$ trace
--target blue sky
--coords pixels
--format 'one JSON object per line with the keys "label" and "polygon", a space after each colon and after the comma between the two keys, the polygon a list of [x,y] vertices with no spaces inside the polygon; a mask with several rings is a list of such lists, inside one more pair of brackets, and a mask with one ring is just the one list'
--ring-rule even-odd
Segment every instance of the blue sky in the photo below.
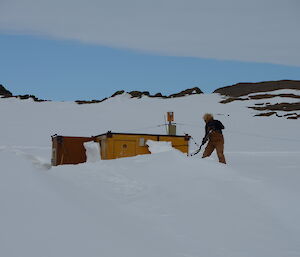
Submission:
{"label": "blue sky", "polygon": [[99,99],[109,96],[117,90],[145,90],[155,93],[169,94],[195,86],[199,87],[208,94],[217,88],[240,82],[256,82],[260,81],[290,79],[300,80],[300,1],[294,0],[178,0],[90,0],[0,0],[0,83],[16,94],[33,94],[41,98],[57,100]]}
{"label": "blue sky", "polygon": [[216,88],[240,82],[252,82],[268,80],[293,79],[300,79],[300,67],[285,66],[281,65],[216,60],[186,57],[177,57],[163,56],[129,50],[124,50],[70,41],[54,40],[34,36],[10,35],[1,34],[0,39],[1,44],[0,53],[1,58],[0,67],[0,82],[15,94],[34,94],[41,98],[56,100],[99,99],[109,96],[117,90],[123,89],[127,91],[136,90],[146,90],[152,93],[161,92],[167,95],[190,87],[199,86],[205,93],[210,93]]}

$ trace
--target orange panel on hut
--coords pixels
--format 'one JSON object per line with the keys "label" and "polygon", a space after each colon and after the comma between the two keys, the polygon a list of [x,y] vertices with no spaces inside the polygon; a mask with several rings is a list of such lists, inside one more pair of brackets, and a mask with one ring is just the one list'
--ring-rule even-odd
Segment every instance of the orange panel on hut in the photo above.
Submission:
{"label": "orange panel on hut", "polygon": [[94,141],[94,137],[75,137],[61,136],[56,135],[52,136],[52,159],[51,161],[53,166],[55,166],[65,164],[77,164],[86,162],[86,151],[84,145],[85,142]]}

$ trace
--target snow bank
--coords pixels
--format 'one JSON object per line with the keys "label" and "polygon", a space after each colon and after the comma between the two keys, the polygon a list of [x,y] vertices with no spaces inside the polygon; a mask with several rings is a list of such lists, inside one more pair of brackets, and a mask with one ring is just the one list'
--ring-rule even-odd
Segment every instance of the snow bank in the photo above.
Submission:
{"label": "snow bank", "polygon": [[147,140],[146,145],[147,143],[149,151],[153,154],[158,153],[170,151],[174,151],[175,150],[172,146],[171,142],[167,142],[159,141],[161,142],[151,140]]}
{"label": "snow bank", "polygon": [[86,150],[87,162],[96,162],[100,160],[101,159],[100,154],[100,147],[99,143],[93,142],[86,142],[85,141],[84,146]]}

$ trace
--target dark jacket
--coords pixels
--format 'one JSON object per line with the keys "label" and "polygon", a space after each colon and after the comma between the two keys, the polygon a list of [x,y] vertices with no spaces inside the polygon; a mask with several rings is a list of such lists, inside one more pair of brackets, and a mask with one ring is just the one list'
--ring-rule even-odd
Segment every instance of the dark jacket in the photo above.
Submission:
{"label": "dark jacket", "polygon": [[221,135],[222,133],[222,129],[224,129],[225,128],[223,124],[218,120],[212,120],[208,122],[207,121],[205,128],[205,138],[209,133],[211,131],[215,131],[220,133]]}

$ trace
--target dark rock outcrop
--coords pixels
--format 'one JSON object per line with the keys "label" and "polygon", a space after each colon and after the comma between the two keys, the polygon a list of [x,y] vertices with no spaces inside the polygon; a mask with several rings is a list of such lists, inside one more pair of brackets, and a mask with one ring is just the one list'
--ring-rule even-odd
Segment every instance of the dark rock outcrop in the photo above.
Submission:
{"label": "dark rock outcrop", "polygon": [[266,117],[268,117],[274,115],[278,117],[284,117],[288,119],[296,119],[300,118],[300,115],[296,113],[290,113],[283,115],[277,115],[279,114],[275,111],[272,112],[260,113],[253,116]]}
{"label": "dark rock outcrop", "polygon": [[202,94],[203,93],[198,87],[194,87],[194,88],[187,89],[175,94],[170,94],[172,95],[168,96],[169,98],[180,97],[188,95],[198,94]]}
{"label": "dark rock outcrop", "polygon": [[[169,98],[182,97],[188,95],[198,94],[202,94],[203,93],[198,87],[194,87],[194,88],[187,89],[182,91],[178,93],[172,94],[168,96],[163,95],[159,92],[153,95],[151,95],[149,91],[134,91],[126,92],[127,93],[133,98],[140,98],[144,96],[146,96],[154,98]],[[121,90],[116,92],[110,97],[114,97],[118,95],[124,94],[125,92],[124,90]]]}
{"label": "dark rock outcrop", "polygon": [[300,109],[300,102],[295,102],[297,103],[281,103],[271,104],[259,107],[247,107],[249,108],[260,111],[270,110],[271,111],[299,111]]}
{"label": "dark rock outcrop", "polygon": [[214,93],[218,93],[224,95],[226,98],[219,102],[225,104],[235,101],[249,101],[250,104],[253,105],[253,100],[265,100],[277,97],[279,101],[275,104],[271,104],[265,101],[258,103],[254,103],[255,106],[251,106],[247,107],[261,112],[253,116],[262,116],[266,117],[274,115],[278,117],[283,117],[289,119],[298,119],[300,115],[296,113],[288,113],[285,115],[280,115],[281,111],[287,112],[300,111],[300,102],[288,103],[286,98],[296,99],[300,99],[300,95],[296,94],[288,93],[271,93],[275,90],[286,89],[291,89],[300,90],[300,81],[284,80],[280,81],[271,81],[255,83],[239,83],[235,85],[221,88],[214,91]]}
{"label": "dark rock outcrop", "polygon": [[17,98],[21,100],[24,100],[31,99],[36,102],[42,102],[51,101],[49,100],[40,99],[33,95],[28,95],[28,94],[26,95],[19,95],[13,96],[15,95],[9,96],[5,96],[2,98]]}
{"label": "dark rock outcrop", "polygon": [[163,98],[167,98],[167,96],[165,96],[160,93],[156,93],[156,94],[152,96],[150,94],[150,97],[154,97]]}
{"label": "dark rock outcrop", "polygon": [[300,96],[299,95],[291,94],[257,94],[259,95],[253,95],[248,97],[251,99],[256,99],[254,100],[260,99],[264,99],[277,97],[294,98],[298,98],[299,100]]}
{"label": "dark rock outcrop", "polygon": [[300,99],[300,97],[299,95],[291,94],[260,94],[256,95],[252,95],[247,97],[241,98],[243,97],[229,97],[219,102],[224,104],[229,103],[235,101],[255,100],[257,100],[266,99],[278,97],[293,98]]}
{"label": "dark rock outcrop", "polygon": [[131,97],[132,98],[140,98],[144,96],[150,97],[153,98],[165,98],[163,99],[170,98],[182,97],[184,96],[197,94],[201,94],[203,93],[198,87],[194,87],[194,88],[187,89],[182,91],[178,93],[172,94],[168,96],[162,95],[160,92],[153,95],[151,95],[149,91],[134,91],[126,92],[123,90],[121,90],[117,91],[108,98],[105,98],[101,100],[93,100],[89,101],[81,100],[74,101],[78,104],[86,104],[99,103],[104,101],[110,98],[112,98],[116,96],[121,95],[125,93],[129,94]]}
{"label": "dark rock outcrop", "polygon": [[[172,94],[168,96],[165,96],[160,93],[160,92],[153,95],[152,95],[147,91],[132,91],[127,94],[129,94],[133,97],[131,98],[140,98],[143,96],[162,98],[172,98],[181,97],[189,95],[197,94],[201,94],[203,93],[198,87],[194,87],[194,88],[187,89],[182,91],[178,93]],[[124,93],[123,89],[122,92]],[[114,96],[116,94],[115,92]]]}
{"label": "dark rock outcrop", "polygon": [[238,97],[247,95],[251,93],[265,92],[277,90],[282,89],[296,89],[300,90],[300,81],[296,80],[281,80],[279,81],[270,81],[254,83],[240,83],[233,85],[220,88],[214,91],[213,93],[218,93],[222,95],[234,97]]}
{"label": "dark rock outcrop", "polygon": [[120,95],[126,92],[123,90],[118,90],[120,91],[116,91],[111,97],[116,97],[114,96]]}
{"label": "dark rock outcrop", "polygon": [[5,88],[4,87],[4,86],[0,84],[0,96],[2,96],[2,98],[17,98],[21,100],[31,99],[36,102],[42,102],[49,101],[51,100],[46,100],[37,98],[36,96],[27,94],[25,95],[14,95],[9,91]]}
{"label": "dark rock outcrop", "polygon": [[0,96],[4,96],[7,97],[12,96],[12,93],[5,88],[1,83],[0,85]]}
{"label": "dark rock outcrop", "polygon": [[150,93],[147,91],[142,91],[144,92],[138,91],[132,91],[128,93],[130,94],[132,98],[141,98],[143,96],[150,96]]}
{"label": "dark rock outcrop", "polygon": [[[154,97],[161,98],[173,98],[186,96],[187,95],[200,94],[204,93],[197,87],[195,87],[193,88],[187,89],[182,91],[178,93],[172,94],[168,96],[165,96],[160,93],[160,92],[153,95],[152,95],[147,91],[133,91],[127,93],[130,94],[132,98],[141,98],[142,96],[146,96],[156,98]],[[121,91],[119,91],[124,93],[124,90]],[[117,94],[115,92],[115,94],[113,96]]]}
{"label": "dark rock outcrop", "polygon": [[249,98],[245,98],[235,97],[230,97],[226,99],[225,99],[219,102],[224,104],[229,103],[235,101],[242,101],[249,100]]}
{"label": "dark rock outcrop", "polygon": [[109,98],[105,98],[101,100],[76,100],[75,102],[78,104],[87,104],[100,103],[108,99]]}
{"label": "dark rock outcrop", "polygon": [[295,114],[297,115],[287,117],[287,119],[296,119],[300,118],[300,115],[299,114]]}
{"label": "dark rock outcrop", "polygon": [[262,116],[267,117],[271,116],[275,114],[275,115],[278,114],[274,111],[272,112],[270,112],[260,113],[253,116]]}

